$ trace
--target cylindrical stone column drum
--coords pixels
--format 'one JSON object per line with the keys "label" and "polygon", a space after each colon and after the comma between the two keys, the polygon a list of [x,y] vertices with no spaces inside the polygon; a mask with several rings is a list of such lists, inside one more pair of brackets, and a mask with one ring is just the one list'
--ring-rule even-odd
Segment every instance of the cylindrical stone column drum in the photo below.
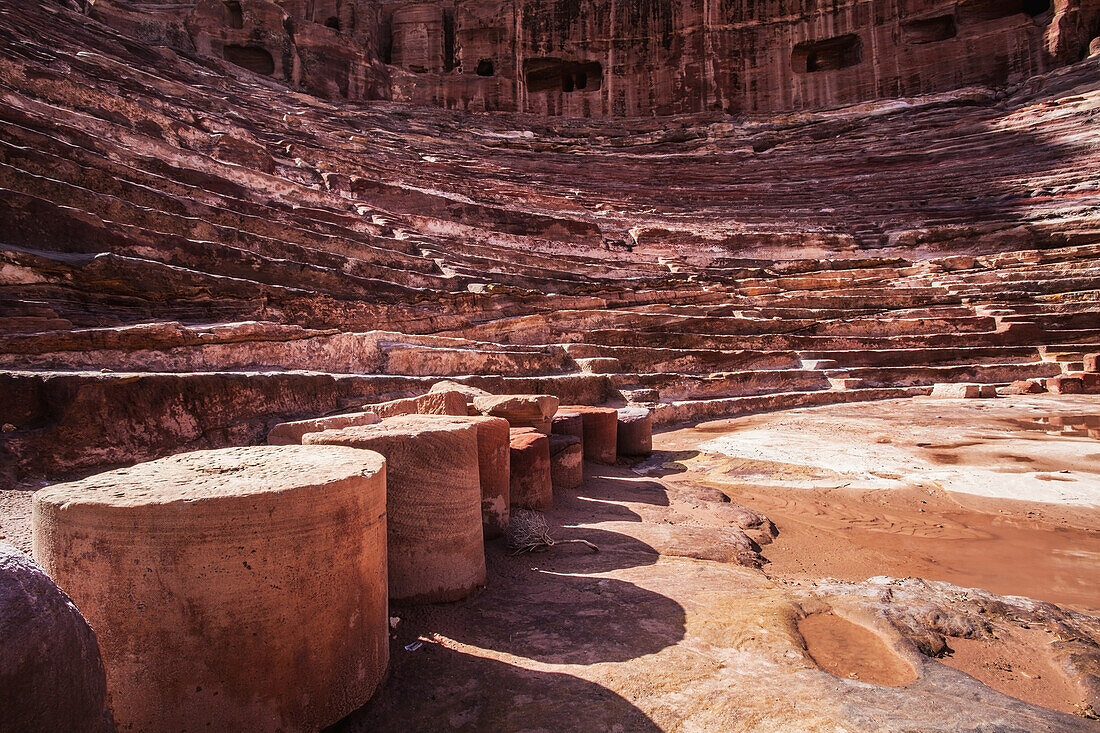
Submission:
{"label": "cylindrical stone column drum", "polygon": [[428,415],[410,415],[383,420],[380,424],[305,435],[304,443],[340,445],[377,451],[387,458],[387,509],[390,600],[409,604],[460,600],[485,583],[486,571],[483,539],[477,433],[476,425],[465,418]]}
{"label": "cylindrical stone column drum", "polygon": [[617,450],[620,455],[627,456],[649,456],[652,452],[652,418],[650,410],[638,406],[618,409],[617,444]]}
{"label": "cylindrical stone column drum", "polygon": [[558,490],[573,489],[579,487],[583,482],[583,456],[582,441],[574,435],[551,434],[548,438],[549,442],[551,474],[553,489]]}
{"label": "cylindrical stone column drum", "polygon": [[468,417],[476,426],[477,434],[479,475],[480,479],[482,515],[484,539],[494,539],[504,535],[509,524],[510,486],[510,428],[506,419],[493,417]]}
{"label": "cylindrical stone column drum", "polygon": [[552,433],[556,434],[573,435],[583,442],[583,418],[579,412],[563,410],[559,410],[552,420]]}
{"label": "cylindrical stone column drum", "polygon": [[388,614],[386,574],[385,464],[381,455],[347,448],[308,446],[256,446],[183,454],[40,490],[33,498],[33,542],[36,559],[78,606],[97,635],[107,676],[108,701],[120,730],[145,731],[216,730],[255,731],[316,729],[332,724],[364,704],[380,684],[388,662]]}
{"label": "cylindrical stone column drum", "polygon": [[583,451],[586,459],[597,463],[615,464],[617,453],[618,412],[615,408],[591,406],[570,406],[562,409],[565,411],[578,413],[582,416],[583,436]]}
{"label": "cylindrical stone column drum", "polygon": [[547,511],[553,506],[553,496],[550,463],[549,441],[547,436],[527,427],[511,430],[511,456],[510,503],[513,508]]}

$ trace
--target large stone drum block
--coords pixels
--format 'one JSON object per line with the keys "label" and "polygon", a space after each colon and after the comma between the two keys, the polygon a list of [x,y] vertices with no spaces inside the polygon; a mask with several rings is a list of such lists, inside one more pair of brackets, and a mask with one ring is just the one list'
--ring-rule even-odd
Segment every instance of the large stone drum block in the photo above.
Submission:
{"label": "large stone drum block", "polygon": [[546,511],[552,507],[553,499],[549,444],[548,437],[531,429],[520,429],[511,430],[511,458],[510,502],[512,508]]}
{"label": "large stone drum block", "polygon": [[582,418],[584,456],[587,460],[605,464],[614,464],[617,456],[618,413],[615,408],[591,406],[568,406],[564,411],[579,413]]}
{"label": "large stone drum block", "polygon": [[385,466],[381,455],[347,448],[308,446],[256,446],[183,454],[39,490],[33,500],[34,557],[76,603],[98,636],[107,678],[108,702],[120,729],[140,731],[218,730],[255,731],[316,729],[336,722],[366,702],[382,680],[388,661],[386,570]]}
{"label": "large stone drum block", "polygon": [[617,450],[620,455],[629,456],[649,456],[652,451],[652,417],[649,409],[637,407],[630,407],[618,409]]}
{"label": "large stone drum block", "polygon": [[95,635],[72,602],[31,559],[11,546],[0,543],[0,730],[13,732],[60,731],[79,733],[106,733],[115,729],[106,705],[106,687],[104,671]]}
{"label": "large stone drum block", "polygon": [[548,437],[549,443],[552,487],[556,490],[571,489],[579,487],[583,482],[583,453],[582,440],[572,435],[552,434]]}
{"label": "large stone drum block", "polygon": [[481,497],[476,426],[466,418],[428,415],[412,415],[387,419],[378,425],[355,427],[306,435],[306,444],[330,444],[375,450],[387,458],[387,492],[389,592],[391,601],[410,603],[444,602],[461,599],[485,583],[486,573],[482,526]]}

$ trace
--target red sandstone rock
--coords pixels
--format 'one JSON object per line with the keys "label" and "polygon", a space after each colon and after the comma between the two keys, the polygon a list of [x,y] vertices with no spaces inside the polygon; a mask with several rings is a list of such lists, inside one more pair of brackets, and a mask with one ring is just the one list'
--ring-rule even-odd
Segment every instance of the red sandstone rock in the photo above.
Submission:
{"label": "red sandstone rock", "polygon": [[645,408],[632,407],[617,409],[617,454],[627,456],[648,456],[652,451],[652,416],[651,411]]}
{"label": "red sandstone rock", "polygon": [[551,479],[553,490],[565,490],[577,488],[583,483],[583,447],[581,439],[573,435],[558,434],[554,433],[548,436],[549,444]]}
{"label": "red sandstone rock", "polygon": [[621,365],[618,359],[593,357],[594,358],[579,358],[575,359],[578,366],[583,372],[598,374],[614,374],[622,371]]}
{"label": "red sandstone rock", "polygon": [[9,545],[0,543],[0,695],[1,727],[6,731],[77,731],[89,733],[107,733],[115,728],[105,702],[106,686],[103,666],[95,635],[73,603],[31,559]]}
{"label": "red sandstone rock", "polygon": [[485,583],[486,576],[482,526],[482,498],[479,473],[477,428],[463,418],[431,415],[409,415],[386,419],[382,423],[305,435],[303,442],[314,445],[339,445],[376,451],[386,457],[387,491],[386,498],[389,592],[390,602],[419,603],[452,601],[465,597]]}
{"label": "red sandstone rock", "polygon": [[303,436],[308,433],[319,432],[358,425],[366,425],[379,423],[380,419],[378,415],[372,412],[357,412],[307,420],[296,421],[277,424],[267,435],[267,445],[290,445],[301,444]]}
{"label": "red sandstone rock", "polygon": [[1039,382],[1031,380],[1017,380],[1008,386],[1000,389],[998,392],[1005,395],[1016,395],[1039,394],[1047,391]]}
{"label": "red sandstone rock", "polygon": [[[316,6],[283,0],[281,6],[248,0],[228,6],[205,0],[186,19],[189,42],[201,51],[331,98],[369,99],[383,97],[475,111],[502,110],[573,116],[643,116],[684,112],[760,112],[835,106],[891,96],[910,96],[980,83],[1002,84],[1032,71],[1077,60],[1087,55],[1098,9],[1080,0],[1064,0],[1047,20],[1039,7],[1025,14],[1018,3],[953,3],[946,0],[912,0],[901,9],[860,16],[860,3],[850,0],[823,7],[789,8],[774,0],[749,7],[734,5],[708,9],[695,5],[619,5],[551,6],[529,0],[513,5],[494,0],[478,3],[421,2],[408,5],[349,2]],[[700,47],[727,63],[697,65]],[[877,80],[904,65],[907,72],[886,87]],[[1008,43],[1007,63],[999,63],[995,50]],[[108,1],[101,0],[100,17],[110,20]]]}
{"label": "red sandstone rock", "polygon": [[553,493],[549,441],[547,436],[529,429],[512,429],[510,440],[510,504],[513,509],[528,509],[547,512],[553,506]]}
{"label": "red sandstone rock", "polygon": [[583,436],[583,447],[585,459],[604,464],[614,464],[617,456],[618,413],[615,408],[588,406],[569,406],[562,409],[568,412],[578,413],[582,416]]}
{"label": "red sandstone rock", "polygon": [[109,705],[121,730],[315,730],[337,721],[366,702],[383,678],[388,660],[386,569],[386,484],[383,458],[376,453],[328,446],[260,446],[188,453],[41,489],[33,497],[34,552],[43,567],[76,602],[97,634],[106,671]]}
{"label": "red sandstone rock", "polygon": [[559,399],[551,395],[492,395],[474,397],[473,406],[483,414],[507,419],[511,427],[532,427],[545,434],[549,434],[552,419],[558,408]]}
{"label": "red sandstone rock", "polygon": [[472,404],[474,399],[478,397],[491,396],[490,392],[483,390],[479,388],[448,380],[437,382],[429,389],[429,393],[448,392],[459,392],[466,396],[467,403]]}
{"label": "red sandstone rock", "polygon": [[1047,380],[1046,385],[1049,392],[1053,394],[1083,394],[1085,390],[1084,380],[1079,376],[1061,375]]}
{"label": "red sandstone rock", "polygon": [[510,429],[507,421],[502,418],[486,417],[466,417],[477,426],[478,461],[482,503],[483,534],[487,541],[504,535],[508,527],[510,499]]}
{"label": "red sandstone rock", "polygon": [[583,418],[580,412],[569,410],[559,410],[556,414],[552,421],[552,434],[573,435],[583,442]]}
{"label": "red sandstone rock", "polygon": [[931,395],[934,398],[947,398],[951,399],[966,398],[977,398],[981,396],[981,385],[977,384],[961,383],[951,384],[939,383],[934,386]]}
{"label": "red sandstone rock", "polygon": [[1100,371],[1100,353],[1090,353],[1084,355],[1082,367],[1084,372],[1095,373]]}
{"label": "red sandstone rock", "polygon": [[401,415],[418,414],[436,414],[462,416],[467,415],[467,402],[466,397],[463,393],[456,391],[436,391],[412,398],[402,399],[381,403],[365,405],[363,409],[375,413],[381,418],[388,418]]}

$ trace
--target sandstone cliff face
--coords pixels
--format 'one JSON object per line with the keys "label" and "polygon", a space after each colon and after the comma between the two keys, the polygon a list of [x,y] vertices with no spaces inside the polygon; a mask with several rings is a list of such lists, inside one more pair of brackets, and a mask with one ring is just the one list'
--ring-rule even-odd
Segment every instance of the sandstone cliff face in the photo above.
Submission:
{"label": "sandstone cliff face", "polygon": [[[195,49],[328,98],[392,99],[473,111],[498,110],[573,117],[640,116],[698,112],[765,113],[839,106],[863,101],[940,92],[970,85],[1010,83],[1085,58],[1091,39],[1100,34],[1100,2],[1093,0],[843,0],[825,3],[814,0],[597,0],[433,0],[429,2],[379,2],[375,0],[199,0],[182,23]],[[150,15],[165,20],[181,12],[174,4]],[[118,20],[118,10],[100,5],[99,15]]]}

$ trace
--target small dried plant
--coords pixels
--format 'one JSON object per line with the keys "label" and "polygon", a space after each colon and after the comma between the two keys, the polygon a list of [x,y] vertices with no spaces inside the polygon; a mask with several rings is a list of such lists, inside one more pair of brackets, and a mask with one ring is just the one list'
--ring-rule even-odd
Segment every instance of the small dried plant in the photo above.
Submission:
{"label": "small dried plant", "polygon": [[550,536],[548,524],[543,513],[532,510],[515,510],[511,515],[507,536],[508,545],[512,550],[513,555],[546,551],[556,544],[576,543],[585,545],[597,553],[600,549],[594,544],[586,540],[578,539],[555,540]]}

